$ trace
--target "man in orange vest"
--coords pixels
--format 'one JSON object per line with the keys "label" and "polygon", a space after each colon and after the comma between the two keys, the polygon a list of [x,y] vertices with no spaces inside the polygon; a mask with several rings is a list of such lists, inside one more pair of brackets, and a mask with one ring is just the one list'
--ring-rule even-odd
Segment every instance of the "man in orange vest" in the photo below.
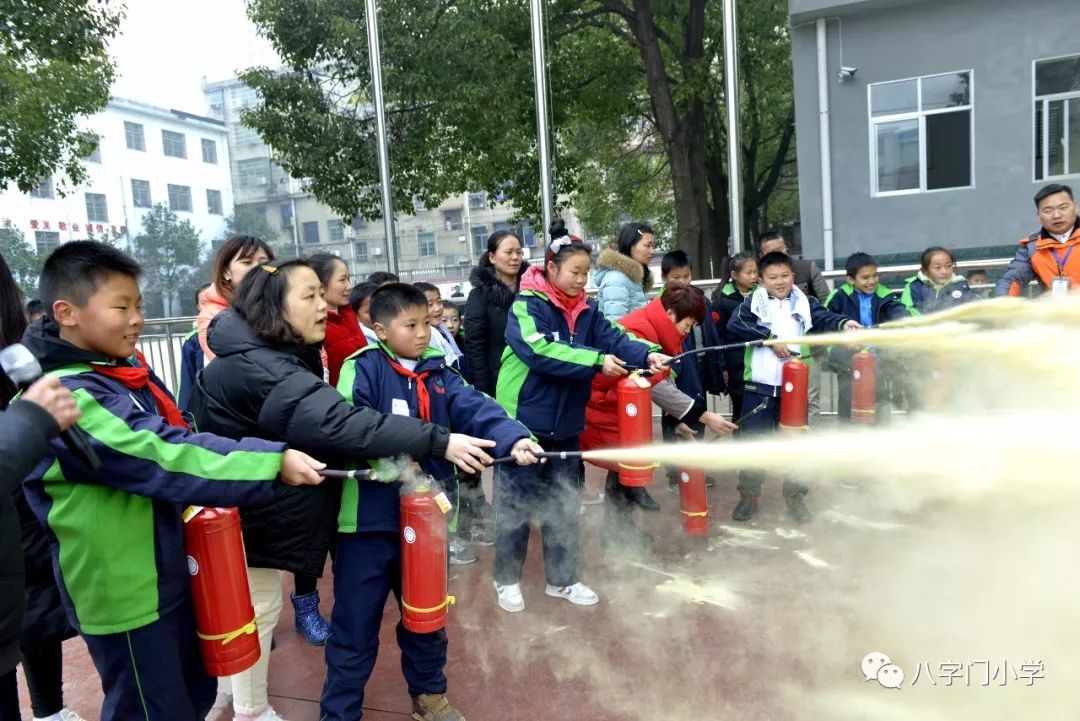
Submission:
{"label": "man in orange vest", "polygon": [[995,287],[994,296],[1018,296],[1032,279],[1037,279],[1044,289],[1054,294],[1063,294],[1073,291],[1080,291],[1080,253],[1074,253],[1080,242],[1080,225],[1078,221],[1077,206],[1070,186],[1050,184],[1038,191],[1034,198],[1041,229],[1020,240],[1020,245],[1014,258]]}

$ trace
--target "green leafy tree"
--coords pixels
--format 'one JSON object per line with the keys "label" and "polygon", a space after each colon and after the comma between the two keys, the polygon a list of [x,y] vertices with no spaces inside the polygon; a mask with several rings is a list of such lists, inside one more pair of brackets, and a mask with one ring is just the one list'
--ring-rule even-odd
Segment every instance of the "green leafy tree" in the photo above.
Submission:
{"label": "green leafy tree", "polygon": [[226,227],[226,237],[237,235],[246,235],[260,238],[270,244],[277,242],[279,235],[268,220],[265,213],[259,213],[254,205],[240,205],[235,207],[234,213],[225,219]]}
{"label": "green leafy tree", "polygon": [[8,265],[25,298],[29,300],[37,296],[38,281],[45,257],[37,254],[26,240],[22,231],[15,227],[2,227],[0,231],[0,253]]}
{"label": "green leafy tree", "polygon": [[145,298],[144,305],[148,317],[157,317],[178,315],[186,305],[184,298],[192,294],[200,279],[197,274],[200,264],[200,241],[199,234],[189,221],[181,221],[166,205],[158,204],[145,214],[142,223],[142,232],[133,239],[133,256],[141,264]]}
{"label": "green leafy tree", "polygon": [[92,152],[98,143],[96,135],[77,129],[77,118],[94,113],[106,105],[115,72],[106,45],[115,35],[123,12],[107,0],[0,0],[0,114],[0,190],[14,182],[22,192],[28,192],[43,178],[60,171],[73,187],[86,178],[81,159]]}
{"label": "green leafy tree", "polygon": [[[550,114],[556,191],[584,209],[587,227],[594,236],[612,234],[619,218],[632,217],[660,222],[673,217],[675,245],[690,252],[703,267],[727,254],[729,229],[721,10],[717,0],[553,0],[547,4]],[[415,0],[408,3],[384,3],[380,9],[383,67],[395,208],[408,208],[415,198],[431,207],[453,193],[481,189],[506,195],[526,218],[540,215],[528,2]],[[351,0],[248,0],[249,15],[286,62],[283,70],[252,69],[241,77],[261,94],[262,102],[243,117],[275,150],[283,167],[344,216],[380,217],[379,190],[363,5]],[[744,215],[750,233],[776,220],[769,213],[790,211],[792,203],[768,202],[793,178],[794,134],[787,4],[784,0],[758,0],[741,4],[740,48]]]}

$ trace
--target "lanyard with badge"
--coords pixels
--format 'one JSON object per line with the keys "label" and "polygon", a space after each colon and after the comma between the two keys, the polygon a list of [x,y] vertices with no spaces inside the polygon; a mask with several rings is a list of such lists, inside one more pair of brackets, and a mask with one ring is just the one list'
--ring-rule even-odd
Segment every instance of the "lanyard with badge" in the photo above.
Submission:
{"label": "lanyard with badge", "polygon": [[1070,278],[1065,272],[1065,267],[1076,245],[1069,247],[1062,257],[1055,248],[1050,250],[1058,266],[1058,275],[1053,278],[1051,284],[1051,295],[1058,296],[1068,294],[1070,289]]}

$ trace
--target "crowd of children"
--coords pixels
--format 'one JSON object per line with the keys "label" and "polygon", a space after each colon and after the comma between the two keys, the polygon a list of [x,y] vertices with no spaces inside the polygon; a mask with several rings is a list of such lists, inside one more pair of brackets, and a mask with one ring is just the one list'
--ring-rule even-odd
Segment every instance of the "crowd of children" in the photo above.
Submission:
{"label": "crowd of children", "polygon": [[[493,398],[466,383],[462,310],[429,283],[406,284],[385,272],[352,286],[346,264],[332,255],[276,263],[268,246],[254,238],[234,239],[211,284],[198,289],[199,322],[184,345],[180,408],[136,350],[142,323],[139,265],[116,249],[94,242],[65,243],[47,259],[40,282],[45,315],[31,326],[24,339],[46,369],[72,390],[103,468],[92,473],[59,440],[23,483],[30,506],[48,533],[63,599],[73,626],[83,635],[106,690],[102,719],[203,719],[215,698],[215,685],[199,664],[179,513],[184,504],[239,506],[244,520],[251,590],[265,657],[281,605],[279,571],[291,571],[312,585],[332,551],[336,600],[325,637],[327,673],[320,709],[324,719],[359,719],[388,594],[402,592],[397,487],[352,479],[335,486],[318,474],[325,464],[362,463],[405,454],[445,485],[452,502],[480,493],[479,475],[495,456],[514,458],[494,472],[493,520],[474,512],[465,526],[494,525],[491,535],[459,532],[456,510],[449,518],[452,564],[477,561],[466,540],[494,544],[494,599],[505,612],[525,610],[522,576],[532,523],[540,527],[547,595],[579,605],[596,605],[600,597],[578,574],[578,522],[584,470],[579,453],[589,417],[588,447],[618,443],[598,430],[610,417],[614,383],[635,369],[654,374],[665,439],[769,432],[777,427],[782,365],[793,356],[812,362],[796,345],[688,355],[671,368],[672,355],[725,344],[862,328],[976,299],[946,248],[930,247],[900,295],[881,284],[875,258],[858,252],[846,260],[846,280],[821,304],[795,284],[793,260],[785,253],[737,254],[710,302],[693,283],[693,260],[679,249],[663,255],[660,294],[615,324],[586,293],[593,262],[589,248],[559,224],[549,241],[543,263],[525,268],[511,304]],[[453,721],[464,718],[446,700],[446,631],[417,634],[398,624],[397,639],[416,720]],[[279,721],[268,705],[265,658],[253,670],[231,680],[238,720]],[[764,475],[743,470],[732,518],[747,522],[758,510]],[[833,348],[827,365],[838,374],[841,419],[850,409],[852,351]],[[782,487],[790,514],[800,523],[810,520],[806,484],[787,478]],[[626,521],[615,469],[606,483],[614,523]],[[708,397],[727,393],[731,400],[731,421],[709,409]],[[540,451],[563,453],[539,463]]]}

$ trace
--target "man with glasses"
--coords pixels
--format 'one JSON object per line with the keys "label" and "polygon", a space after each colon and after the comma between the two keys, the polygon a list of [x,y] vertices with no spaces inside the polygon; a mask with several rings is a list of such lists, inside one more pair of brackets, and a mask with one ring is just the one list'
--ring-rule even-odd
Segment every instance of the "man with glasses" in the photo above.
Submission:
{"label": "man with glasses", "polygon": [[995,287],[994,296],[1019,296],[1030,281],[1035,278],[1045,290],[1057,295],[1080,290],[1080,253],[1074,253],[1080,242],[1080,225],[1073,193],[1068,185],[1050,184],[1038,191],[1034,198],[1041,229],[1022,239],[1014,258]]}

